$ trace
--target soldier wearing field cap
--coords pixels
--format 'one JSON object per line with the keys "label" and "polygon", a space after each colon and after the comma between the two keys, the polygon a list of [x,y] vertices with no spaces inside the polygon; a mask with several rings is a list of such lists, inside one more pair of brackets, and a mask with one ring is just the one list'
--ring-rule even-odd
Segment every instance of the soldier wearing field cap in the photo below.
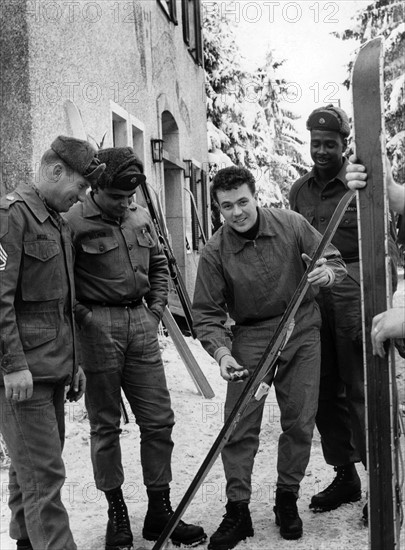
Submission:
{"label": "soldier wearing field cap", "polygon": [[[106,165],[106,170],[83,204],[76,205],[66,217],[74,233],[74,244],[76,252],[75,275],[78,303],[76,310],[83,364],[87,379],[86,402],[91,428],[91,455],[96,486],[105,493],[108,504],[108,517],[105,546],[107,550],[132,548],[133,537],[127,508],[122,489],[124,481],[120,444],[120,396],[122,387],[140,430],[141,465],[149,502],[142,533],[146,540],[156,540],[173,514],[170,501],[171,459],[173,444],[171,437],[174,420],[157,335],[158,326],[167,302],[169,271],[166,257],[159,242],[150,217],[145,209],[132,201],[136,188],[145,181],[142,164],[129,146],[100,150],[99,157]],[[187,524],[181,521],[170,537],[175,544],[194,545],[205,540],[206,536],[201,526]]]}
{"label": "soldier wearing field cap", "polygon": [[[348,270],[348,277],[330,289],[321,289],[317,299],[321,309],[322,318],[321,341],[321,377],[319,403],[316,421],[326,462],[335,468],[336,475],[331,484],[324,490],[313,496],[310,506],[314,511],[322,512],[334,509],[347,502],[353,502],[361,499],[361,486],[355,463],[361,461],[366,465],[366,450],[361,311],[359,273],[359,257],[356,198],[353,198],[337,230],[332,242],[341,253]],[[310,151],[314,165],[311,171],[294,183],[289,194],[291,208],[300,213],[319,231],[323,233],[340,199],[347,192],[346,169],[348,162],[343,155],[346,149],[350,128],[347,113],[331,104],[313,111],[307,121],[307,128],[310,132]]]}
{"label": "soldier wearing field cap", "polygon": [[85,378],[77,363],[73,315],[75,301],[71,233],[59,212],[66,212],[74,203],[84,200],[86,190],[101,174],[105,167],[97,158],[97,152],[89,142],[59,135],[52,143],[50,148],[43,154],[37,174],[32,181],[22,183],[0,200],[0,407],[0,428],[10,455],[10,491],[9,504],[11,511],[10,536],[15,539],[19,550],[73,550],[77,548],[72,536],[66,511],[61,499],[60,492],[65,480],[65,469],[61,455],[64,439],[64,413],[65,387],[70,386],[68,398],[77,401],[84,392]]}

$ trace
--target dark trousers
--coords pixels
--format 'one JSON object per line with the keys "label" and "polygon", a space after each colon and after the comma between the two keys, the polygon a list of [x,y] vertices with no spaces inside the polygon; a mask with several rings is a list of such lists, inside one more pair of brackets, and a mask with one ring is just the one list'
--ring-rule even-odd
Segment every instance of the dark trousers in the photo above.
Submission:
{"label": "dark trousers", "polygon": [[343,282],[330,289],[323,289],[317,297],[322,316],[321,341],[321,378],[319,403],[316,424],[320,433],[324,457],[327,463],[334,466],[340,466],[361,460],[366,465],[365,406],[363,354],[362,354],[361,299],[359,282],[359,265],[356,263],[347,265],[349,275]]}
{"label": "dark trousers", "polygon": [[[277,487],[297,494],[309,460],[318,399],[320,364],[320,341],[319,334],[320,318],[317,306],[311,302],[301,307],[296,316],[296,325],[291,337],[281,355],[278,369],[274,384],[280,412],[281,433],[279,438],[277,468]],[[223,450],[222,457],[227,483],[227,499],[233,501],[238,500],[249,501],[251,494],[251,479],[255,456],[259,447],[259,438],[265,402],[265,397],[258,401],[252,400]],[[232,353],[236,360],[251,371],[256,367],[270,340],[278,324],[280,317],[252,326],[235,326]],[[233,383],[228,383],[224,417],[227,418],[243,390],[245,383]]]}
{"label": "dark trousers", "polygon": [[26,401],[20,402],[5,399],[4,387],[0,387],[0,428],[7,446],[11,461],[9,472],[9,506],[11,510],[10,537],[14,539],[30,539],[34,550],[76,550],[69,524],[67,513],[61,499],[61,490],[65,480],[65,469],[61,454],[64,440],[64,384],[35,384],[32,398]]}
{"label": "dark trousers", "polygon": [[141,459],[144,484],[149,488],[166,488],[171,480],[171,457],[173,446],[171,436],[174,420],[157,335],[158,320],[144,305],[134,308],[93,306],[91,319],[81,328],[79,335],[83,360],[83,366],[87,376],[86,402],[91,428],[91,455],[95,480],[97,488],[103,491],[113,489],[123,484],[124,478],[119,437],[121,432],[120,423],[121,416],[120,405],[121,387],[125,394],[140,430]]}

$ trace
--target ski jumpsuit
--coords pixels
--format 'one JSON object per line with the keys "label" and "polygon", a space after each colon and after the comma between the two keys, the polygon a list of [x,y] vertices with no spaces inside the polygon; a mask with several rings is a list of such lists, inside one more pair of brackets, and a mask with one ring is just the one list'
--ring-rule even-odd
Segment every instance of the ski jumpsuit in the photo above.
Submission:
{"label": "ski jumpsuit", "polygon": [[[202,251],[198,269],[194,298],[193,311],[196,333],[204,348],[214,357],[227,348],[238,362],[252,372],[266,348],[306,268],[301,256],[304,252],[310,256],[316,248],[321,237],[302,216],[287,210],[259,208],[259,229],[255,241],[244,239],[226,224],[216,232]],[[278,371],[274,383],[281,416],[282,432],[279,439],[277,468],[278,472],[277,487],[297,494],[309,460],[318,396],[320,360],[319,332],[320,322],[319,309],[314,299],[314,291],[310,288],[296,316],[296,326],[280,358]],[[265,399],[258,402],[253,399],[222,452],[222,456],[227,484],[227,496],[230,501],[249,501],[251,496],[251,480],[254,458],[257,453]],[[346,272],[339,253],[333,246],[329,246],[325,254],[338,282],[344,277]],[[229,382],[225,406],[226,418],[244,388],[244,383]],[[228,311],[235,324],[232,328],[232,343],[225,326]]]}

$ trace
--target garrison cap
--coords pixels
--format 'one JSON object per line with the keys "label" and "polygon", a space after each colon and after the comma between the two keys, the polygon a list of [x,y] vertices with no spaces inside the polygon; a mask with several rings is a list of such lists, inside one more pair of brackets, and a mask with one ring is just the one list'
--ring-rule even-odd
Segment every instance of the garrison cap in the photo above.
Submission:
{"label": "garrison cap", "polygon": [[307,121],[306,126],[309,131],[314,130],[335,131],[339,133],[344,137],[348,137],[350,133],[350,128],[348,116],[342,109],[331,104],[314,110],[310,115]]}
{"label": "garrison cap", "polygon": [[71,137],[63,136],[59,136],[51,143],[51,149],[72,169],[77,172],[85,178],[91,183],[96,182],[105,169],[105,164],[101,164],[97,156],[97,150],[87,141]]}
{"label": "garrison cap", "polygon": [[105,163],[106,169],[98,182],[98,186],[102,188],[113,188],[128,191],[135,190],[140,184],[145,182],[146,178],[143,172],[143,164],[135,154],[133,148],[129,147],[118,147],[112,148],[101,149],[98,156],[101,162]]}

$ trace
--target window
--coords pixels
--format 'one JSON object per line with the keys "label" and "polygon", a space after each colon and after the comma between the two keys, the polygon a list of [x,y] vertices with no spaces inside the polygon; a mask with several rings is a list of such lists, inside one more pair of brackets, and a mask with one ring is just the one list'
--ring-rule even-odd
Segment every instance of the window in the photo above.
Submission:
{"label": "window", "polygon": [[203,169],[201,172],[201,192],[202,202],[202,223],[205,235],[208,239],[210,234],[209,230],[208,209],[208,193],[207,174]]}
{"label": "window", "polygon": [[159,4],[169,19],[170,20],[176,25],[178,25],[177,14],[176,0],[158,0]]}
{"label": "window", "polygon": [[113,147],[122,147],[127,145],[128,136],[127,135],[127,123],[126,119],[115,112],[112,112],[112,129],[113,143]]}
{"label": "window", "polygon": [[202,34],[201,11],[201,0],[182,0],[183,40],[189,46],[189,51],[196,63],[202,66],[203,64],[203,51]]}

